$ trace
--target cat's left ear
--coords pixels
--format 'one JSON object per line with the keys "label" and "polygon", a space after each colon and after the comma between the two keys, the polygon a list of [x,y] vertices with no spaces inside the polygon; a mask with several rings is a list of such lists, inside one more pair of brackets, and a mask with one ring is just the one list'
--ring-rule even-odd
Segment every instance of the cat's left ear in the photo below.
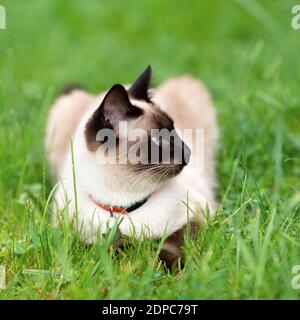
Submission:
{"label": "cat's left ear", "polygon": [[133,84],[128,91],[128,94],[132,97],[139,100],[144,100],[150,103],[150,99],[148,95],[148,91],[150,84],[152,72],[151,66],[149,65],[144,71]]}
{"label": "cat's left ear", "polygon": [[119,125],[121,121],[127,121],[138,117],[142,114],[142,110],[132,105],[129,99],[126,89],[120,84],[116,84],[109,90],[103,99],[99,107],[92,115],[88,121],[85,127],[85,134],[88,147],[92,152],[100,145],[96,138],[98,133],[102,129],[112,129],[118,137],[119,129]]}

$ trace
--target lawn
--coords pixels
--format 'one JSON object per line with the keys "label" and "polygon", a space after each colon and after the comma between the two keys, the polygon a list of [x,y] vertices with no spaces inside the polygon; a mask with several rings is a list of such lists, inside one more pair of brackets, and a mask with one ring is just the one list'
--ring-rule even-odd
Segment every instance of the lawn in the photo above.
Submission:
{"label": "lawn", "polygon": [[[300,290],[292,287],[293,267],[300,264],[300,222],[299,215],[300,193],[300,54],[300,32],[291,27],[291,8],[297,1],[220,0],[166,1],[48,1],[1,0],[6,9],[7,29],[0,32],[0,264],[6,268],[7,288],[0,291],[0,299],[300,299]],[[66,83],[80,83],[96,93],[118,82],[129,83],[150,63],[153,67],[155,84],[171,76],[189,73],[202,79],[211,91],[216,105],[221,133],[217,161],[219,210],[216,218],[208,222],[195,242],[186,241],[187,262],[184,269],[177,272],[167,272],[157,258],[157,243],[129,241],[121,251],[111,245],[111,239],[105,239],[88,248],[72,235],[68,225],[54,229],[48,221],[49,201],[53,184],[43,149],[44,129],[48,111],[57,94]]]}

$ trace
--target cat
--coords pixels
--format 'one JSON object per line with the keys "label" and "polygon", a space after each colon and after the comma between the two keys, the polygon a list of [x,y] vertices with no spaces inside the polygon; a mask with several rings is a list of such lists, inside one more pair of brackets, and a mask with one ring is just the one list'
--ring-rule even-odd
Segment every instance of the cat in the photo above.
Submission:
{"label": "cat", "polygon": [[[216,180],[214,157],[218,141],[218,129],[215,110],[208,91],[200,81],[187,75],[169,79],[156,88],[150,87],[152,71],[149,65],[131,86],[116,84],[108,91],[96,97],[81,87],[68,88],[59,96],[50,110],[46,131],[46,150],[53,175],[59,183],[55,192],[53,219],[57,221],[60,212],[68,207],[69,217],[74,218],[76,211],[83,239],[89,243],[95,242],[99,233],[105,234],[118,222],[120,235],[140,238],[147,237],[155,239],[167,237],[160,255],[168,267],[184,256],[182,248],[188,225],[191,236],[195,236],[207,213],[213,216],[216,210],[215,192]],[[129,147],[133,145],[120,131],[120,122],[126,123],[129,131],[142,130],[139,141],[158,146],[159,159],[158,163],[116,163],[112,164],[100,161],[114,156],[118,158],[124,151],[121,145]],[[106,147],[106,152],[98,152],[108,140],[98,138],[99,131],[108,129],[114,135],[116,152],[109,156],[110,147]],[[164,130],[175,132],[172,142],[166,142],[161,138],[155,140],[149,135],[152,129]],[[197,129],[203,129],[204,137],[201,152],[196,153],[195,139]],[[165,147],[170,148],[170,163],[163,163],[161,154]],[[176,156],[174,150],[176,145],[181,147],[182,162],[176,163]],[[182,135],[183,129],[189,129],[191,133],[187,138]],[[74,171],[76,179],[76,196],[74,188]],[[70,145],[70,137],[73,141],[73,154]],[[148,147],[149,154],[145,157],[152,157]],[[74,169],[71,163],[74,159]]]}

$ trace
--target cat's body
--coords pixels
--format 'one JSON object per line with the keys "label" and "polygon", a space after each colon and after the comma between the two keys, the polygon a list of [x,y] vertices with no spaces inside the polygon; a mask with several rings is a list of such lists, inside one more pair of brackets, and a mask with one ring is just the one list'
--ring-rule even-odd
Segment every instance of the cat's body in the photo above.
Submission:
{"label": "cat's body", "polygon": [[[95,204],[95,200],[116,206],[127,207],[146,198],[146,202],[137,209],[127,214],[122,216],[123,220],[119,227],[121,234],[130,236],[134,233],[137,237],[145,235],[155,238],[159,238],[165,234],[170,235],[184,227],[188,222],[196,219],[193,213],[196,205],[200,205],[199,219],[203,221],[203,211],[208,207],[211,215],[215,212],[214,188],[215,184],[214,157],[218,133],[214,108],[208,93],[200,81],[188,76],[184,76],[166,81],[156,89],[150,89],[153,103],[166,113],[174,122],[174,128],[179,129],[192,129],[194,139],[196,129],[204,129],[204,166],[192,151],[189,163],[179,173],[156,187],[153,181],[146,180],[147,174],[137,178],[138,182],[128,178],[126,174],[121,171],[117,174],[114,166],[106,167],[103,171],[95,160],[93,144],[87,139],[87,124],[99,106],[104,100],[105,94],[94,96],[83,90],[74,90],[59,97],[52,109],[48,121],[46,145],[53,173],[61,182],[58,186],[55,196],[55,202],[58,209],[63,210],[67,205],[69,214],[73,217],[78,205],[78,224],[83,227],[83,237],[89,242],[93,242],[100,229],[103,234],[115,223],[115,218],[121,214],[112,214],[108,211]],[[131,103],[143,110],[147,122],[152,116],[151,104],[129,96]],[[70,144],[70,137],[73,137],[76,181],[76,202],[75,197]],[[169,246],[169,250],[175,254],[177,249],[173,242]],[[184,140],[186,145],[192,148],[194,140]],[[192,210],[187,210],[184,200]]]}

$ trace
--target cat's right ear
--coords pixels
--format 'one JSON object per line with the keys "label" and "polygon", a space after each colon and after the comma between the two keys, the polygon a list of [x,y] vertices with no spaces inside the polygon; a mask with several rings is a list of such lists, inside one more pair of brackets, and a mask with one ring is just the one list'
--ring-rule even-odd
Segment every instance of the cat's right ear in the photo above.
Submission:
{"label": "cat's right ear", "polygon": [[145,101],[150,102],[150,97],[149,99],[148,91],[150,84],[152,74],[152,70],[150,64],[132,85],[129,89],[128,91],[129,95],[136,99]]}
{"label": "cat's right ear", "polygon": [[88,145],[95,145],[97,133],[102,129],[112,129],[115,133],[117,137],[118,135],[119,121],[126,121],[132,118],[140,116],[142,112],[142,110],[132,105],[129,99],[128,94],[125,88],[121,84],[116,84],[108,91],[100,105],[98,109],[94,112],[92,116],[86,124],[85,133]]}

